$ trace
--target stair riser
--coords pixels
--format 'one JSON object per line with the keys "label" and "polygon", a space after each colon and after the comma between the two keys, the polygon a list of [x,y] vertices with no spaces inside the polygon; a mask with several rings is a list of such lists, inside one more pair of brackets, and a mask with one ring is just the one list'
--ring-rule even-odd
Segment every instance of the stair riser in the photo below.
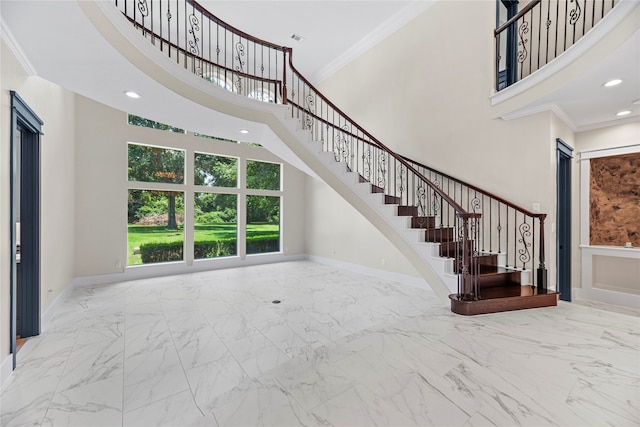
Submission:
{"label": "stair riser", "polygon": [[425,240],[428,242],[450,242],[454,241],[454,232],[453,228],[441,228],[439,229],[427,229],[425,232]]}
{"label": "stair riser", "polygon": [[479,278],[479,289],[487,288],[507,286],[511,286],[515,284],[520,284],[521,277],[521,273],[518,271],[514,271],[510,272],[503,272],[494,274],[482,275]]}
{"label": "stair riser", "polygon": [[[452,258],[455,257],[458,252],[462,250],[462,244],[458,242],[447,242],[441,244],[440,249],[440,256]],[[467,249],[467,253],[470,254],[473,248],[473,241],[469,240],[466,245]]]}
{"label": "stair riser", "polygon": [[[498,259],[497,255],[483,255],[476,257],[475,261],[478,265],[480,269],[480,273],[496,272],[498,267]],[[459,260],[454,258],[454,271],[459,271]],[[449,257],[454,257],[453,254]]]}
{"label": "stair riser", "polygon": [[401,203],[401,199],[398,197],[391,196],[387,195],[385,195],[385,204],[397,204]]}
{"label": "stair riser", "polygon": [[424,228],[426,229],[435,227],[435,218],[431,217],[420,217],[414,216],[412,219],[411,223],[411,227],[414,228]]}
{"label": "stair riser", "polygon": [[415,206],[398,206],[398,216],[407,216],[416,217],[418,214],[418,208]]}

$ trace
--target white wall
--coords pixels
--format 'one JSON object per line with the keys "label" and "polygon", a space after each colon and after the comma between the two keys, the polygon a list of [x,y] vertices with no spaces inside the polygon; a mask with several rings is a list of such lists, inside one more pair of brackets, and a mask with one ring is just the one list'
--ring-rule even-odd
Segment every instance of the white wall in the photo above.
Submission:
{"label": "white wall", "polygon": [[306,253],[310,255],[349,263],[371,268],[378,269],[409,276],[420,277],[420,275],[402,253],[379,231],[364,217],[330,187],[319,179],[308,177],[306,183],[307,194],[306,213],[307,224],[305,237],[306,247]]}
{"label": "white wall", "polygon": [[[132,142],[206,152],[264,161],[281,162],[278,158],[263,148],[214,140],[195,136],[191,133],[181,134],[128,125],[127,114],[78,95],[77,101],[76,166],[76,277],[120,274],[125,272],[127,258],[127,142]],[[285,256],[303,255],[304,251],[304,213],[305,197],[304,190],[305,174],[285,163],[283,169],[282,247]],[[211,260],[206,267],[229,266],[228,260]],[[192,183],[186,182],[185,190],[193,189]],[[146,271],[152,271],[156,266],[145,266]],[[188,270],[173,269],[174,272],[183,272]]]}
{"label": "white wall", "polygon": [[640,143],[640,122],[634,122],[621,125],[602,128],[586,131],[576,133],[576,149],[578,152],[597,149],[613,148],[636,144]]}
{"label": "white wall", "polygon": [[[494,50],[492,33],[495,23],[495,3],[488,1],[442,1],[318,85],[319,89],[340,108],[387,146],[402,154],[487,190],[528,209],[532,209],[532,203],[540,203],[542,212],[555,215],[555,138],[563,135],[556,134],[553,113],[546,112],[510,121],[497,120],[489,99],[494,83]],[[350,254],[367,247],[380,245],[371,234],[357,229],[348,229],[351,237],[342,242],[341,252]],[[307,239],[307,251],[311,253],[328,253],[335,242]],[[308,195],[311,204],[319,205],[328,198],[324,189],[317,186]],[[346,208],[336,203],[334,215],[354,221],[358,218]],[[324,224],[311,220],[308,235],[321,235]],[[547,265],[555,265],[555,258],[550,257],[550,228],[547,222]],[[550,272],[549,282],[553,287],[556,278]],[[393,250],[387,248],[388,258],[394,258]],[[385,254],[376,254],[376,265]]]}
{"label": "white wall", "polygon": [[1,98],[0,173],[0,363],[9,354],[10,332],[10,261],[10,195],[9,178],[10,134],[10,90],[15,90],[44,122],[43,130],[44,134],[41,138],[41,314],[45,311],[74,278],[75,202],[75,174],[74,151],[75,103],[73,94],[36,76],[28,76],[3,39],[1,46]]}

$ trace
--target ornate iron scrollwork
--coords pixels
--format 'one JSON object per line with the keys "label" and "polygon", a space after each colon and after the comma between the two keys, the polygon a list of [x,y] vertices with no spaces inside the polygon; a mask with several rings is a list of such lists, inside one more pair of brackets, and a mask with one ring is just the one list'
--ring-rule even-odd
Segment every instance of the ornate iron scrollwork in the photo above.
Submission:
{"label": "ornate iron scrollwork", "polygon": [[[438,193],[434,190],[433,195],[432,208],[434,216],[436,216],[439,210],[439,206],[437,201],[438,197]],[[441,184],[439,180],[437,179],[433,181],[433,183],[437,188],[441,188]]]}
{"label": "ornate iron scrollwork", "polygon": [[520,41],[519,39],[518,45],[522,47],[522,49],[518,51],[518,62],[523,63],[528,56],[528,52],[525,44],[529,41],[524,37],[529,31],[529,24],[527,21],[523,21],[519,28],[518,32]]}
{"label": "ornate iron scrollwork", "polygon": [[312,94],[308,94],[305,98],[305,116],[304,123],[307,129],[311,128],[313,124],[313,116],[315,113],[315,98]]}
{"label": "ornate iron scrollwork", "polygon": [[378,162],[378,171],[379,173],[377,183],[378,181],[378,186],[384,189],[386,189],[387,185],[387,180],[386,176],[387,170],[386,164],[387,160],[386,157],[386,153],[382,153],[379,155]]}
{"label": "ornate iron scrollwork", "polygon": [[471,203],[471,207],[474,213],[481,209],[481,202],[480,200],[477,196],[473,198],[470,203]]}
{"label": "ornate iron scrollwork", "polygon": [[[578,1],[576,1],[576,7],[569,12],[570,21],[569,22],[570,24],[575,26],[575,25],[580,18],[581,14],[581,8]],[[570,0],[570,4],[574,2],[574,0]]]}
{"label": "ornate iron scrollwork", "polygon": [[426,205],[426,191],[423,185],[421,183],[416,190],[417,201],[418,213],[419,218],[423,218],[427,216]]}
{"label": "ornate iron scrollwork", "polygon": [[363,177],[369,181],[371,181],[371,175],[372,169],[371,171],[372,156],[371,149],[367,149],[362,155],[363,163]]}
{"label": "ornate iron scrollwork", "polygon": [[529,242],[527,242],[527,238],[531,237],[531,226],[527,223],[522,223],[519,227],[520,239],[517,241],[522,244],[522,248],[518,250],[519,255],[519,259],[523,264],[523,270],[527,264],[531,259],[531,254],[529,248],[533,245]]}
{"label": "ornate iron scrollwork", "polygon": [[236,59],[237,63],[235,67],[236,70],[239,71],[243,72],[245,63],[244,59],[245,55],[245,49],[244,45],[240,42],[237,42],[235,46],[236,52],[235,61]]}
{"label": "ornate iron scrollwork", "polygon": [[[245,63],[244,59],[245,55],[245,47],[241,42],[237,42],[235,46],[236,51],[235,60],[237,61],[235,66],[235,70],[240,72],[244,72],[244,67]],[[242,78],[239,73],[235,82],[234,83],[238,92],[238,93],[242,93]]]}
{"label": "ornate iron scrollwork", "polygon": [[191,14],[189,17],[189,22],[190,28],[188,32],[190,34],[191,38],[188,43],[189,47],[189,52],[195,56],[199,56],[199,52],[198,43],[201,40],[197,37],[196,33],[200,31],[200,26],[199,21],[195,14]]}
{"label": "ornate iron scrollwork", "polygon": [[[334,155],[337,162],[348,161],[350,151],[349,147],[350,141],[346,133],[340,132],[334,137]],[[349,126],[346,124],[340,128],[345,132],[349,132]]]}
{"label": "ornate iron scrollwork", "polygon": [[401,164],[401,165],[397,166],[397,185],[396,183],[398,193],[399,193],[400,198],[402,198],[402,194],[406,191],[405,183],[405,179],[407,174],[407,171],[405,167]]}
{"label": "ornate iron scrollwork", "polygon": [[147,0],[138,0],[137,2],[137,6],[138,10],[143,17],[147,17],[149,13],[148,5]]}

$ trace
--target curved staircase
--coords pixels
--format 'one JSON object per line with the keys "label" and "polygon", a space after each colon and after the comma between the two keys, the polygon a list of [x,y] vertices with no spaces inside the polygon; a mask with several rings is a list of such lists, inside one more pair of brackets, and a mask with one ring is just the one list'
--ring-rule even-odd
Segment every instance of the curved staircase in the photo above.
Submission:
{"label": "curved staircase", "polygon": [[[220,100],[203,101],[205,94],[197,93],[191,97],[197,102],[212,102],[219,111],[267,124],[293,154],[359,211],[401,251],[444,301],[450,300],[452,312],[469,315],[557,305],[558,293],[546,289],[544,214],[530,212],[499,197],[393,152],[351,119],[323,95],[295,69],[292,49],[261,40],[239,30],[220,20],[193,0],[180,0],[179,15],[167,10],[153,10],[154,1],[115,0],[115,5],[122,14],[114,24],[113,6],[84,1],[82,8],[103,35],[127,57],[153,78],[187,98],[194,90],[183,90],[190,82],[173,78],[144,57],[157,55],[156,49],[165,55],[164,69],[175,67],[187,69],[197,76],[232,93],[221,95]],[[243,110],[234,102],[233,97],[252,98],[251,108]],[[139,44],[140,34],[151,43],[143,47]],[[132,24],[125,30],[122,25],[126,18]]]}

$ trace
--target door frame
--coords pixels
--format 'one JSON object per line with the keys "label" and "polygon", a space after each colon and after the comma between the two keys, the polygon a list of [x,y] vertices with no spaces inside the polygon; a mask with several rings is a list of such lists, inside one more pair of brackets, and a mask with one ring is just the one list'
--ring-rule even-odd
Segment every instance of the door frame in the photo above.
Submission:
{"label": "door frame", "polygon": [[[10,159],[10,247],[11,264],[10,273],[11,295],[11,337],[10,350],[12,354],[13,370],[16,366],[17,348],[16,338],[18,326],[25,337],[40,334],[40,140],[41,130],[44,123],[15,91],[10,91],[11,100]],[[21,325],[17,325],[17,234],[16,227],[18,207],[18,182],[20,183],[21,257]],[[19,142],[17,137],[19,131],[21,135]]]}
{"label": "door frame", "polygon": [[557,137],[556,192],[556,210],[557,214],[556,223],[556,281],[557,291],[560,292],[560,300],[571,302],[571,252],[572,248],[571,235],[572,220],[571,215],[572,183],[572,169],[571,160],[573,157],[573,148],[568,145],[561,139]]}

